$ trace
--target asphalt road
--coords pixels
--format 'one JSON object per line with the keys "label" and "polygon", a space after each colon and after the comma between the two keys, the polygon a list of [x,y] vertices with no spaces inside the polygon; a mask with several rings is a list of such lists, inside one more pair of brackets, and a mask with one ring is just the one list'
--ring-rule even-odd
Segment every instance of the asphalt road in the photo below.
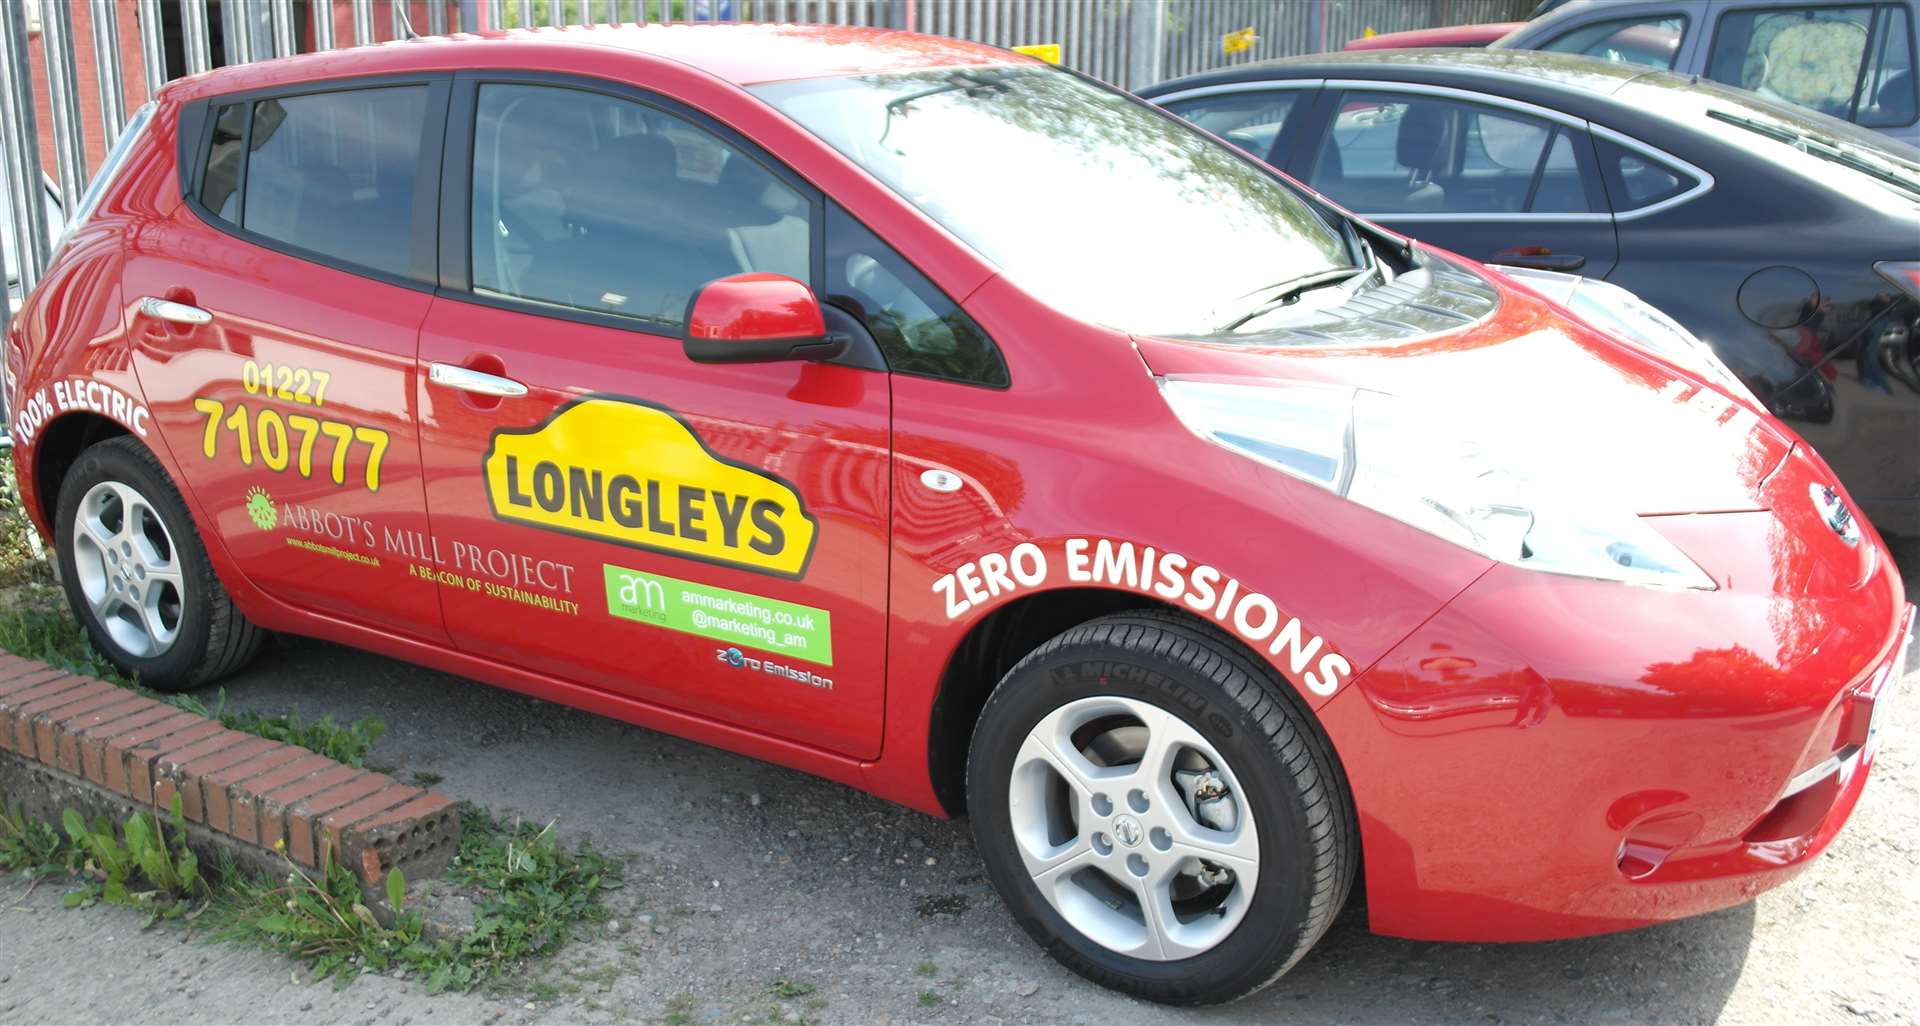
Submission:
{"label": "asphalt road", "polygon": [[[1008,917],[986,883],[966,830],[793,772],[388,660],[316,642],[286,641],[226,687],[236,705],[345,719],[376,712],[391,727],[369,759],[403,778],[434,773],[451,794],[546,822],[627,859],[627,886],[610,896],[616,915],[509,992],[431,997],[414,981],[366,977],[344,990],[295,982],[297,966],[263,952],[184,941],[177,930],[139,931],[140,918],[119,909],[61,910],[57,888],[0,891],[0,1023],[282,1021],[318,1022],[589,1021],[765,1022],[770,1014],[821,1022],[1047,1022],[1102,1024],[1217,1022],[1764,1022],[1877,1024],[1920,1023],[1920,700],[1901,703],[1862,805],[1829,854],[1796,880],[1739,909],[1621,935],[1528,945],[1444,945],[1373,937],[1353,907],[1295,972],[1258,997],[1224,1008],[1173,1012],[1088,985],[1046,960]],[[812,998],[780,1002],[767,989],[778,978],[817,986]],[[1920,542],[1900,546],[1907,580],[1920,580]],[[1920,674],[1909,669],[1902,690],[1920,691]]]}

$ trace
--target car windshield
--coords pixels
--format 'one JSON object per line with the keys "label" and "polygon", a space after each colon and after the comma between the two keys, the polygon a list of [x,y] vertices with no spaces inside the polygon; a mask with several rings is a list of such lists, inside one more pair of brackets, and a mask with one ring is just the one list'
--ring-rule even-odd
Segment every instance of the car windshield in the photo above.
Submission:
{"label": "car windshield", "polygon": [[899,73],[759,85],[754,91],[881,180],[1034,294],[1068,313],[1133,333],[1206,335],[1244,315],[1273,290],[1361,261],[1341,231],[1272,174],[1233,150],[1125,96],[1051,68],[1022,67]]}

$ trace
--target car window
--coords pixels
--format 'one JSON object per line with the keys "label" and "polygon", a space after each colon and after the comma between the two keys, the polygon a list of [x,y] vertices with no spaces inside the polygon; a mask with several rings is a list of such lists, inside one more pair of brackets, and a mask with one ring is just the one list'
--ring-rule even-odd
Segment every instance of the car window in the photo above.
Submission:
{"label": "car window", "polygon": [[1597,139],[1596,144],[1603,180],[1615,212],[1625,212],[1655,204],[1693,189],[1700,182],[1691,175],[1645,154],[1605,139]]}
{"label": "car window", "polygon": [[1572,132],[1565,127],[1519,113],[1477,104],[1425,96],[1353,91],[1346,93],[1321,147],[1309,184],[1351,209],[1366,214],[1477,213],[1581,213],[1590,211],[1585,175]]}
{"label": "car window", "polygon": [[1912,19],[1906,5],[1856,4],[1841,6],[1803,6],[1728,11],[1718,21],[1708,62],[1708,78],[1836,117],[1882,128],[1913,123],[1916,114]]}
{"label": "car window", "polygon": [[716,279],[744,272],[770,272],[810,281],[813,208],[807,199],[753,159],[700,127],[659,109],[608,95],[560,87],[490,84],[479,88],[472,174],[472,284],[475,291],[678,326],[694,291]]}
{"label": "car window", "polygon": [[401,86],[280,97],[217,107],[199,197],[208,212],[255,234],[340,261],[398,275],[408,270],[420,150],[427,113],[427,87]]}
{"label": "car window", "polygon": [[995,344],[959,307],[866,227],[834,205],[827,211],[827,299],[859,316],[876,339],[892,371],[997,387],[1009,384],[1007,369]]}
{"label": "car window", "polygon": [[1256,157],[1265,160],[1270,155],[1299,94],[1300,90],[1273,90],[1269,91],[1225,93],[1168,102],[1166,108],[1181,117],[1240,147]]}
{"label": "car window", "polygon": [[1646,15],[1587,24],[1572,29],[1538,47],[1542,50],[1598,57],[1614,63],[1634,64],[1669,70],[1674,67],[1688,23],[1687,18],[1677,13]]}

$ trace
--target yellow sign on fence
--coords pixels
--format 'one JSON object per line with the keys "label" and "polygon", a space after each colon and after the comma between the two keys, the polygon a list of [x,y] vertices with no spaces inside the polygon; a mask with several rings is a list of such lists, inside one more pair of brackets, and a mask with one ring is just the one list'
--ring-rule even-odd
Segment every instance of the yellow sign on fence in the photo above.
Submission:
{"label": "yellow sign on fence", "polygon": [[1255,27],[1251,26],[1243,29],[1225,34],[1222,38],[1221,46],[1223,54],[1229,55],[1244,52],[1251,49],[1258,39]]}
{"label": "yellow sign on fence", "polygon": [[1039,59],[1051,64],[1058,65],[1062,63],[1062,48],[1060,43],[1045,43],[1016,46],[1011,48],[1016,52]]}

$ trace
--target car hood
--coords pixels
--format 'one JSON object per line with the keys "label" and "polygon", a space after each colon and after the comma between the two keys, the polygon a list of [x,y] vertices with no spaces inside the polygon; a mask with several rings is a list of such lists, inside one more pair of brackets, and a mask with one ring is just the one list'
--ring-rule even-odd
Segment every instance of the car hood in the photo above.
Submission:
{"label": "car hood", "polygon": [[[1764,485],[1795,445],[1794,437],[1764,412],[1668,362],[1598,331],[1558,306],[1473,269],[1473,276],[1495,295],[1490,312],[1465,328],[1372,346],[1362,343],[1269,345],[1161,338],[1135,338],[1140,353],[1152,373],[1254,384],[1267,380],[1339,384],[1395,394],[1437,411],[1435,430],[1452,430],[1495,441],[1538,473],[1552,473],[1643,515],[1761,510],[1774,500]],[[1384,322],[1402,322],[1390,308],[1370,316]]]}

